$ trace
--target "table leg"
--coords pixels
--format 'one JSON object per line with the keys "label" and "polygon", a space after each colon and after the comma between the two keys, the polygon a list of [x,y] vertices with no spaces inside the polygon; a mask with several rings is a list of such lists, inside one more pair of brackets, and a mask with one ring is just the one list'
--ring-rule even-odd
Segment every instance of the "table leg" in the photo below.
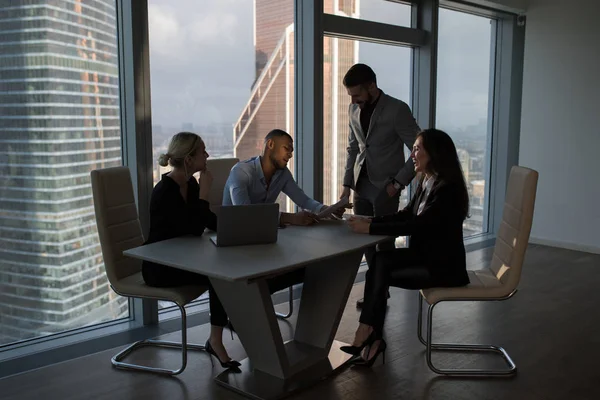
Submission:
{"label": "table leg", "polygon": [[302,295],[295,333],[294,340],[311,345],[328,353],[338,328],[346,303],[354,282],[362,257],[363,251],[345,254],[307,267],[303,286]]}
{"label": "table leg", "polygon": [[225,371],[216,377],[217,383],[253,399],[270,400],[280,399],[317,382],[333,373],[350,359],[349,355],[338,350],[344,343],[334,341],[335,336],[362,257],[362,251],[354,251],[307,266],[294,340],[283,342],[271,298],[265,279],[249,282],[231,282],[215,279],[210,279],[225,308],[249,357],[241,362],[242,374]]}

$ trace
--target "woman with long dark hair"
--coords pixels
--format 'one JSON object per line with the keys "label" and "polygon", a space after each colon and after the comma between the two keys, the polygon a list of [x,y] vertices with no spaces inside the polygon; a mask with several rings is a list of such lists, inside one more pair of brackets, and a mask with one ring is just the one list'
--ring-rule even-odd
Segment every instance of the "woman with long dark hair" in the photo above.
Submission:
{"label": "woman with long dark hair", "polygon": [[379,354],[384,353],[387,346],[382,337],[387,301],[387,290],[390,285],[410,289],[423,289],[433,287],[452,287],[468,285],[469,280],[466,270],[466,261],[462,225],[468,215],[469,197],[459,158],[453,141],[445,132],[435,129],[427,129],[418,134],[411,153],[416,173],[420,176],[416,193],[408,205],[396,214],[376,218],[351,217],[348,224],[354,232],[377,235],[410,236],[409,247],[376,253],[375,266],[370,268],[366,277],[364,303],[353,345],[342,347],[344,351],[356,355],[362,354],[362,358],[355,363],[371,366]]}

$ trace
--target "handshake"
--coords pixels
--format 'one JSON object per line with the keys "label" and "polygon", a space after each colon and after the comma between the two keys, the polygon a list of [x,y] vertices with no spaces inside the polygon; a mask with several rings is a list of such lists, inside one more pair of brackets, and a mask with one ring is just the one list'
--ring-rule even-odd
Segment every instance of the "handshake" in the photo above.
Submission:
{"label": "handshake", "polygon": [[333,205],[328,206],[324,205],[321,209],[318,214],[316,214],[306,211],[302,211],[295,213],[282,213],[281,218],[281,223],[285,224],[303,226],[311,225],[317,223],[321,220],[329,218],[337,219],[341,219],[345,211],[352,208],[352,205],[349,201],[349,197],[343,197],[340,201]]}

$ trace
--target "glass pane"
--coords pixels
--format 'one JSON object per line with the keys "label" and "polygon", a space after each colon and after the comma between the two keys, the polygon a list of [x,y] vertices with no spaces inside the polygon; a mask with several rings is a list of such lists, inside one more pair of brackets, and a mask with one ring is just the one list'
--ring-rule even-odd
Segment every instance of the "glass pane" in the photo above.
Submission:
{"label": "glass pane", "polygon": [[400,2],[396,0],[324,0],[324,12],[330,14],[371,21],[409,27],[411,26],[411,6]]}
{"label": "glass pane", "polygon": [[121,165],[121,143],[118,58],[115,0],[98,0],[84,6],[75,2],[37,2],[33,5],[21,5],[17,2],[4,2],[0,9],[0,29],[13,32],[0,40],[0,165],[3,172],[0,187],[0,345],[30,339],[128,316],[128,301],[112,292],[106,277],[96,227],[90,180],[90,170]]}
{"label": "glass pane", "polygon": [[[324,37],[324,129],[323,133],[324,147],[324,173],[323,177],[324,193],[324,202],[333,203],[337,201],[341,193],[346,161],[349,131],[348,108],[351,100],[343,84],[344,75],[354,63],[366,63],[376,72],[378,87],[388,94],[410,104],[411,68],[411,48],[392,46],[328,37]],[[408,202],[408,188],[402,192],[400,207],[404,207]],[[405,156],[411,153],[405,148]],[[398,243],[404,243],[403,237]]]}
{"label": "glass pane", "polygon": [[[294,135],[294,0],[270,0],[238,1],[233,8],[230,2],[218,0],[198,2],[187,2],[184,8],[170,0],[149,0],[149,20],[153,137],[154,183],[158,182],[162,173],[171,169],[158,166],[158,155],[166,151],[170,137],[179,131],[186,130],[198,133],[205,141],[211,158],[234,157],[244,160],[261,154],[265,135],[275,127]],[[292,210],[292,203],[281,195],[282,208]],[[292,161],[288,166],[293,173],[294,166]]]}
{"label": "glass pane", "polygon": [[490,143],[488,142],[491,119],[489,98],[493,91],[493,70],[492,21],[487,18],[440,8],[439,26],[438,82],[437,91],[437,111],[436,126],[451,135],[457,147],[470,195],[470,218],[464,222],[464,236],[470,236],[487,231],[487,215],[488,192],[487,188],[491,161],[489,153]]}
{"label": "glass pane", "polygon": [[[261,154],[266,134],[274,128],[283,129],[295,138],[294,127],[294,0],[271,0],[237,1],[233,8],[231,2],[217,0],[198,2],[187,2],[184,8],[170,0],[149,0],[149,28],[152,100],[154,183],[159,181],[161,174],[171,169],[158,166],[157,160],[160,154],[166,152],[169,139],[181,130],[193,131],[204,138],[211,158],[235,157],[244,160]],[[282,210],[293,211],[293,205],[283,193],[279,199]],[[289,162],[288,166],[294,174],[294,162]]]}

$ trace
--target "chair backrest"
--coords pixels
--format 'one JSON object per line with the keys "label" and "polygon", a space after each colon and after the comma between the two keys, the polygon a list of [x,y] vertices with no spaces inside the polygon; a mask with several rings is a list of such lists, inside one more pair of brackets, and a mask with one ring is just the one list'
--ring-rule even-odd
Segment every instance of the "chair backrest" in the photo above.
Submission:
{"label": "chair backrest", "polygon": [[213,182],[209,196],[209,203],[212,211],[217,214],[219,209],[222,204],[224,187],[232,168],[239,160],[238,158],[225,158],[223,159],[209,159],[207,162],[207,167],[211,172],[213,176]]}
{"label": "chair backrest", "polygon": [[537,185],[538,177],[538,172],[529,168],[514,166],[511,170],[508,182],[503,212],[502,219],[496,239],[496,243],[490,268],[496,276],[505,286],[507,290],[512,291],[516,289],[520,280],[521,272],[526,251],[528,246],[533,217]]}
{"label": "chair backrest", "polygon": [[126,257],[122,254],[125,250],[142,245],[144,241],[143,235],[138,215],[129,168],[122,166],[91,171],[91,178],[94,206],[99,237],[106,271],[110,283],[118,292],[119,280],[141,271],[141,260]]}

